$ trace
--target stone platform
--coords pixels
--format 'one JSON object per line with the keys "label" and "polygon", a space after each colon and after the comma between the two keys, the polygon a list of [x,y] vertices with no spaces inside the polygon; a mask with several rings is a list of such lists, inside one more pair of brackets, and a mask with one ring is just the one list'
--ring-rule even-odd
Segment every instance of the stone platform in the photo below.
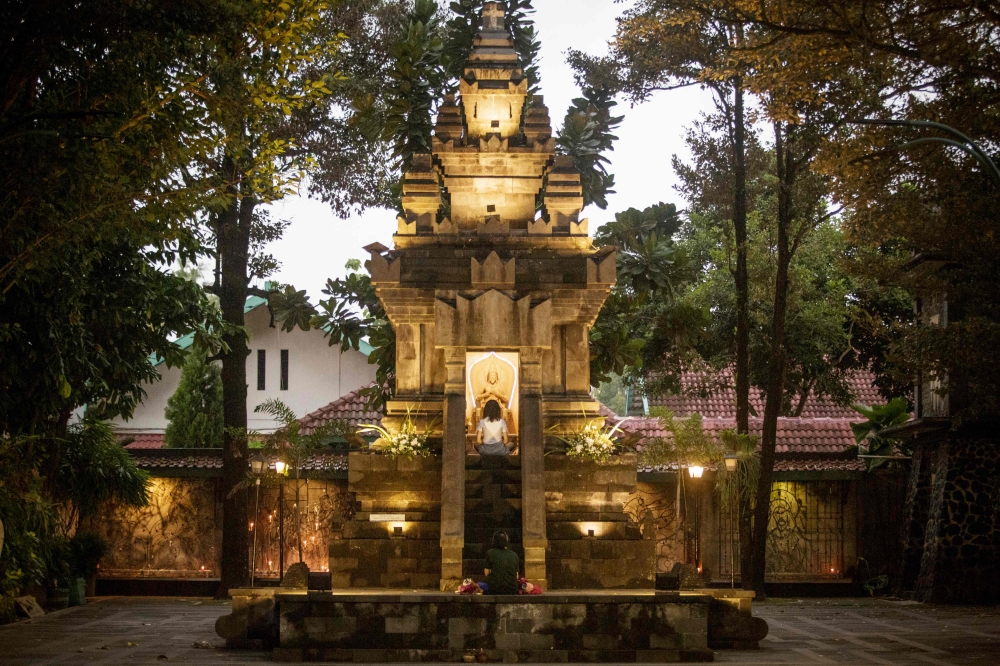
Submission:
{"label": "stone platform", "polygon": [[273,653],[274,661],[381,662],[460,662],[475,655],[490,662],[670,662],[713,661],[713,654],[707,645],[711,596],[662,592],[558,592],[535,596],[468,596],[444,593],[382,592],[318,592],[275,595],[280,625],[280,643]]}

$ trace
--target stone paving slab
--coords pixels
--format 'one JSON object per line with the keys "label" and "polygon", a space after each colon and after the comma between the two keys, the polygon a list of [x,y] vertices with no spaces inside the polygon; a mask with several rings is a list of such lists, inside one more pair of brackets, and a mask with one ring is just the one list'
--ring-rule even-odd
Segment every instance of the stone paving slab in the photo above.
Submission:
{"label": "stone paving slab", "polygon": [[757,666],[795,664],[835,664],[905,666],[995,666],[1000,665],[1000,607],[935,606],[906,602],[864,599],[777,599],[754,605],[754,614],[769,622],[770,632],[758,651],[716,651],[716,662]]}
{"label": "stone paving slab", "polygon": [[[771,632],[758,651],[716,651],[716,662],[757,666],[833,664],[904,666],[997,666],[1000,662],[1000,608],[938,606],[867,599],[822,599],[788,600],[781,599],[754,605],[754,614],[770,622]],[[215,664],[254,664],[271,661],[266,653],[222,650],[223,641],[214,634],[215,619],[228,612],[228,603],[202,599],[150,598],[107,598],[85,606],[0,628],[0,666],[103,664],[184,664],[188,666]],[[193,648],[195,641],[208,641],[210,649]]]}
{"label": "stone paving slab", "polygon": [[[0,627],[0,666],[46,666],[50,664],[183,664],[190,666],[233,663],[246,664],[270,661],[266,653],[229,652],[222,649],[224,641],[215,634],[214,623],[218,617],[229,612],[229,603],[203,599],[121,597],[102,599],[84,606],[61,611],[36,619]],[[206,641],[213,646],[207,649],[193,647],[197,641]]]}

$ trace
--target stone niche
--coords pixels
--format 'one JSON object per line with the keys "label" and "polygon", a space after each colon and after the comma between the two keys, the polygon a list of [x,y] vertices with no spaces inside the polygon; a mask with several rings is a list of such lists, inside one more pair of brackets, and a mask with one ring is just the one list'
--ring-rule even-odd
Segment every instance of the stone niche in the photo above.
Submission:
{"label": "stone niche", "polygon": [[548,547],[546,566],[553,589],[655,589],[656,543],[653,525],[634,522],[626,511],[626,504],[637,492],[637,468],[635,454],[623,454],[601,463],[560,455],[546,455],[545,476]]}
{"label": "stone niche", "polygon": [[441,574],[440,520],[441,500],[441,459],[436,456],[394,459],[385,455],[350,453],[348,490],[355,496],[355,513],[352,519],[335,527],[330,543],[330,569],[333,589],[363,588],[438,589]]}

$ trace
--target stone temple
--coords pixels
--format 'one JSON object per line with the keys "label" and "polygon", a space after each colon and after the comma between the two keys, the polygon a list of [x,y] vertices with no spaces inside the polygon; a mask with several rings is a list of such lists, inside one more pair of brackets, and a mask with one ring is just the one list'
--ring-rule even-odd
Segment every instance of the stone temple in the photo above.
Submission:
{"label": "stone temple", "polygon": [[[455,588],[464,576],[482,576],[481,555],[496,528],[506,529],[522,559],[525,577],[546,587],[654,587],[653,543],[627,522],[622,505],[637,483],[634,458],[596,472],[579,463],[570,469],[544,457],[546,434],[574,428],[598,416],[599,404],[590,396],[589,331],[615,280],[615,252],[595,249],[588,235],[580,178],[569,157],[557,156],[549,115],[541,96],[531,96],[499,3],[487,3],[481,28],[459,84],[459,96],[444,100],[434,130],[432,154],[416,155],[403,180],[403,207],[392,251],[379,244],[369,245],[371,277],[397,335],[397,392],[383,423],[395,427],[409,414],[421,429],[431,424],[440,438],[441,456],[433,460],[392,462],[372,456],[351,456],[350,480],[362,508],[330,548],[334,587]],[[484,402],[492,397],[500,403],[518,451],[509,460],[479,459],[472,445]],[[620,565],[625,558],[634,566],[626,576]],[[590,563],[593,558],[610,567],[606,572]]]}
{"label": "stone temple", "polygon": [[[274,661],[415,662],[419,661],[644,662],[712,661],[710,645],[755,647],[767,625],[749,615],[750,593],[670,592],[656,591],[656,530],[626,506],[637,493],[637,464],[634,454],[617,455],[604,464],[566,456],[555,434],[577,432],[584,423],[601,418],[600,405],[590,397],[589,332],[615,280],[615,251],[595,249],[588,237],[580,181],[570,159],[557,156],[547,109],[541,97],[531,96],[499,3],[489,1],[456,97],[445,100],[435,127],[431,154],[416,155],[403,183],[403,209],[392,249],[372,244],[369,271],[396,333],[396,396],[388,405],[382,426],[397,428],[408,419],[431,431],[432,456],[407,458],[360,451],[349,454],[347,490],[351,505],[332,525],[329,543],[329,591],[311,590],[286,576],[283,588],[232,590],[233,612],[215,625],[230,647],[256,642],[272,648]],[[507,531],[524,577],[546,590],[542,595],[455,595],[463,578],[482,580],[485,551],[500,529]],[[511,456],[479,456],[473,447],[475,428],[489,399],[499,403],[516,449]]]}

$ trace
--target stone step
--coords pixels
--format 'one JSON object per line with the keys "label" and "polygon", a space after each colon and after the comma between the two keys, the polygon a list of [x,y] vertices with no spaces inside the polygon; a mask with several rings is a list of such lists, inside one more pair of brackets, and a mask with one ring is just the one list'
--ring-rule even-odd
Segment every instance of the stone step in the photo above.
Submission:
{"label": "stone step", "polygon": [[500,530],[504,531],[507,534],[511,544],[518,545],[521,543],[521,531],[520,527],[493,526],[485,526],[479,525],[475,527],[469,527],[467,524],[465,532],[465,541],[466,547],[473,546],[485,546],[487,549],[492,546],[492,540],[495,533]]}
{"label": "stone step", "polygon": [[522,496],[520,484],[508,483],[467,483],[465,495],[466,499],[484,499],[505,498],[518,499]]}
{"label": "stone step", "polygon": [[466,470],[492,470],[515,469],[519,470],[521,466],[520,456],[490,456],[466,455]]}
{"label": "stone step", "polygon": [[521,484],[521,474],[520,470],[466,470],[466,482],[479,484],[494,483]]}
{"label": "stone step", "polygon": [[492,539],[492,533],[498,530],[520,529],[521,523],[521,514],[519,512],[510,514],[497,516],[493,514],[474,514],[473,517],[465,521],[465,530],[467,539],[470,531],[483,530],[491,532],[489,538]]}
{"label": "stone step", "polygon": [[494,499],[488,499],[466,498],[465,507],[465,513],[467,516],[471,514],[482,514],[495,515],[499,513],[507,513],[516,512],[519,516],[522,509],[522,500],[519,498],[502,497]]}

